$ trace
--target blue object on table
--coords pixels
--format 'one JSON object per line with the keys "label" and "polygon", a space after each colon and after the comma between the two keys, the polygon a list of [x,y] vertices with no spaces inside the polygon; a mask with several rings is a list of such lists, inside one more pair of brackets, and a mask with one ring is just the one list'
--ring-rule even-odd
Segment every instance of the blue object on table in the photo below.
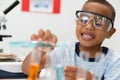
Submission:
{"label": "blue object on table", "polygon": [[49,43],[46,44],[45,42],[41,41],[42,42],[34,41],[13,41],[15,42],[11,42],[8,44],[12,47],[51,47],[53,46]]}
{"label": "blue object on table", "polygon": [[4,70],[0,70],[0,79],[19,79],[17,78],[23,79],[29,77],[27,75],[21,72],[16,72],[18,73],[14,72],[16,73],[12,72],[9,72]]}
{"label": "blue object on table", "polygon": [[[38,42],[40,41],[12,41],[8,44],[12,47],[51,47],[52,48],[53,47],[51,43],[47,43],[43,41]],[[61,43],[57,43],[56,46],[57,47],[66,47],[66,45]]]}

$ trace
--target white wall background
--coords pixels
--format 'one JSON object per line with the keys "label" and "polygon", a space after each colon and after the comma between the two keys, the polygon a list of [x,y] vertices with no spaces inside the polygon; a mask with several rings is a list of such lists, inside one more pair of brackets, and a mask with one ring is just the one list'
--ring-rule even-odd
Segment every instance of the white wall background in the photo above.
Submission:
{"label": "white wall background", "polygon": [[[0,34],[10,34],[14,37],[11,39],[16,41],[17,40],[21,41],[26,40],[30,40],[30,38],[31,34],[36,33],[41,28],[47,29],[51,29],[53,33],[55,33],[57,35],[60,42],[72,41],[76,41],[77,40],[75,34],[75,11],[81,9],[81,7],[86,0],[61,0],[61,9],[60,14],[52,14],[34,13],[22,12],[21,9],[21,3],[19,5],[6,15],[7,20],[8,20],[6,24],[7,26],[7,30],[5,31],[0,31]],[[106,41],[102,44],[104,45],[114,49],[114,50],[119,51],[120,39],[120,14],[120,9],[119,11],[120,5],[119,6],[120,0],[109,0],[110,3],[112,3],[116,10],[117,15],[116,18],[115,27],[117,30],[117,31],[110,40],[104,40]],[[26,50],[16,49],[18,50],[17,54],[19,54],[25,57],[28,54],[24,51]],[[0,4],[2,4],[2,1],[6,1],[4,0],[0,0]],[[5,39],[4,43],[6,41]],[[11,0],[6,0],[9,1]],[[21,0],[19,1],[21,2]],[[7,40],[9,40],[8,38]]]}

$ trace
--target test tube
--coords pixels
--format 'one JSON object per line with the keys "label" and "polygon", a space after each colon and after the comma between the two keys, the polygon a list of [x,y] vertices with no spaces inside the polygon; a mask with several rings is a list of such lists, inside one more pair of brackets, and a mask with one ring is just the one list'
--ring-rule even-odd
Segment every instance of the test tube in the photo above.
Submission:
{"label": "test tube", "polygon": [[30,63],[31,61],[29,69],[29,75],[28,80],[38,80],[39,78],[39,73],[38,75],[40,68],[40,62],[42,54],[37,48],[34,48],[31,54],[31,56]]}
{"label": "test tube", "polygon": [[[96,62],[93,74],[95,75],[97,80],[101,80],[103,73],[104,67],[105,57],[104,53],[102,53],[98,52],[97,54],[96,52],[95,60],[95,64]],[[93,80],[95,80],[94,78]]]}
{"label": "test tube", "polygon": [[[47,76],[47,80],[64,80],[64,65],[63,64],[64,64],[64,61],[66,61],[64,59],[65,50],[64,50],[64,47],[56,47],[53,51],[51,51],[51,53],[48,54],[50,58],[50,63],[47,63],[51,65],[47,67],[47,73],[46,76]],[[52,72],[50,73],[50,72]],[[50,55],[49,54],[50,54]],[[49,61],[48,62],[49,62]],[[51,74],[52,73],[52,74]]]}
{"label": "test tube", "polygon": [[56,69],[57,76],[57,80],[64,80],[64,69],[62,64],[57,64],[57,71]]}
{"label": "test tube", "polygon": [[87,69],[88,67],[89,53],[87,52],[80,52],[80,64],[82,65],[78,65],[79,68],[78,69],[76,79],[79,80],[86,80]]}
{"label": "test tube", "polygon": [[55,53],[56,55],[56,61],[57,59],[56,66],[56,74],[57,80],[64,80],[64,66],[66,62],[66,57],[65,59],[66,55],[66,52],[64,47],[61,47],[57,48],[57,49]]}

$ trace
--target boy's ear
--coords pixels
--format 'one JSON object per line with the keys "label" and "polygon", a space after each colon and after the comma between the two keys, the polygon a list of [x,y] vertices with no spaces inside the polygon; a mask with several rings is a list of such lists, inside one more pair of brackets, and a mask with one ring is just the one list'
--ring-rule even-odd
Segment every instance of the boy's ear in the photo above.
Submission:
{"label": "boy's ear", "polygon": [[114,29],[113,27],[108,33],[107,38],[109,39],[116,31],[115,27]]}

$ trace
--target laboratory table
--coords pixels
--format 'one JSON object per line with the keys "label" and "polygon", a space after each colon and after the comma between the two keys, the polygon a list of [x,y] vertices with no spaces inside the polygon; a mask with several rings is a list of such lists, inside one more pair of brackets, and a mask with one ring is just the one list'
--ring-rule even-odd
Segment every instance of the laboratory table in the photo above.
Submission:
{"label": "laboratory table", "polygon": [[0,79],[19,79],[28,78],[26,77],[28,76],[23,73],[22,72],[21,68],[22,62],[0,62]]}

